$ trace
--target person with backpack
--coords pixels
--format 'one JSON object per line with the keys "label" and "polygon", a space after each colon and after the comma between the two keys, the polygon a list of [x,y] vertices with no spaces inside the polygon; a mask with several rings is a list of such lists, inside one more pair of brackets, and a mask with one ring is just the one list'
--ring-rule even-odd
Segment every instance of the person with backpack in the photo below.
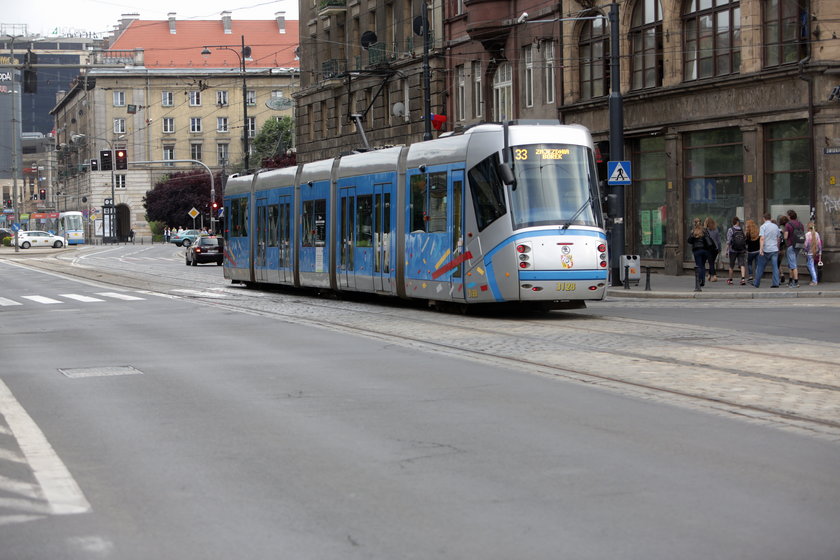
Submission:
{"label": "person with backpack", "polygon": [[804,244],[804,250],[806,257],[807,267],[811,276],[811,281],[809,285],[814,286],[818,285],[818,275],[816,267],[822,265],[821,257],[822,247],[822,241],[819,234],[816,230],[813,222],[808,222],[808,230]]}
{"label": "person with backpack", "polygon": [[760,249],[760,239],[759,228],[754,220],[748,219],[745,225],[747,260],[748,282],[752,283],[753,281]]}
{"label": "person with backpack", "polygon": [[740,219],[737,216],[732,219],[732,225],[728,230],[726,235],[729,259],[729,270],[727,284],[732,286],[733,282],[733,270],[737,262],[741,273],[740,285],[746,285],[746,264],[747,242],[746,234],[741,227]]}
{"label": "person with backpack", "polygon": [[695,291],[700,292],[705,283],[706,271],[706,263],[708,259],[709,252],[714,249],[714,244],[710,237],[708,232],[699,218],[694,218],[692,229],[688,232],[687,242],[691,248],[695,263]]}
{"label": "person with backpack", "polygon": [[797,262],[798,253],[805,243],[806,240],[805,229],[803,225],[797,218],[797,213],[792,209],[787,211],[787,221],[784,226],[783,232],[785,243],[785,252],[790,275],[788,283],[788,287],[799,288]]}

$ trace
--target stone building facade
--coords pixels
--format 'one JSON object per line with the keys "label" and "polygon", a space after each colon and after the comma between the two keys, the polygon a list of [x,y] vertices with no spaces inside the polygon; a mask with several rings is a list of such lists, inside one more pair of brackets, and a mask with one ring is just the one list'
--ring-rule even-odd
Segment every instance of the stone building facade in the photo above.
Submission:
{"label": "stone building facade", "polygon": [[[86,216],[91,240],[102,234],[93,229],[106,200],[112,197],[112,172],[91,169],[91,160],[99,160],[102,149],[125,149],[129,168],[115,171],[113,185],[118,239],[125,239],[132,229],[139,236],[151,235],[142,200],[160,176],[196,168],[195,164],[168,160],[198,160],[213,171],[238,172],[244,165],[244,134],[251,142],[267,120],[294,114],[293,93],[298,90],[299,72],[294,53],[297,46],[297,21],[288,22],[280,15],[277,20],[233,21],[225,11],[219,21],[178,21],[172,13],[168,21],[142,21],[128,14],[107,49],[93,53],[93,65],[75,80],[71,88],[60,97],[52,111],[55,121],[61,210],[81,210]],[[185,215],[183,223],[170,225],[192,226],[191,218]],[[260,165],[252,160],[250,169]],[[136,165],[132,162],[158,162]],[[244,55],[244,78],[241,67]]]}
{"label": "stone building facade", "polygon": [[[611,42],[618,37],[620,91],[623,104],[624,159],[632,162],[633,184],[624,188],[627,253],[640,254],[644,262],[675,274],[693,266],[685,237],[692,218],[712,216],[724,234],[734,216],[759,222],[766,211],[776,216],[794,208],[804,223],[813,220],[825,243],[823,278],[840,280],[840,87],[840,3],[833,0],[627,0],[618,4],[617,29],[609,27],[610,2],[600,0],[444,0],[430,2],[432,46],[430,59],[432,112],[447,115],[446,131],[485,121],[548,118],[588,126],[603,156],[602,173],[609,157],[609,97],[611,86]],[[337,78],[324,72],[347,60],[353,67],[357,41],[369,28],[385,42],[386,62],[379,67],[397,71],[387,83],[387,94],[377,96],[367,117],[372,146],[422,141],[422,85],[417,51],[388,50],[388,40],[405,38],[388,29],[406,31],[420,9],[412,0],[324,0],[301,14],[301,36],[312,58],[305,59],[299,108],[299,146],[308,153],[333,155],[353,133],[345,116],[366,103],[346,104],[375,87],[355,89],[363,80],[346,71]],[[407,79],[407,122],[393,122],[395,85]],[[328,46],[318,39],[326,25],[333,30]]]}

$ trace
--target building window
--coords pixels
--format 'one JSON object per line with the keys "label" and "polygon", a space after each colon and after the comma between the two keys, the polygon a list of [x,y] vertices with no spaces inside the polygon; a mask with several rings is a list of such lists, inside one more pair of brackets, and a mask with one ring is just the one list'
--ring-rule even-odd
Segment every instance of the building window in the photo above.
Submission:
{"label": "building window", "polygon": [[554,59],[555,55],[554,41],[548,40],[542,43],[542,47],[544,60],[545,94],[545,104],[555,104],[555,63]]}
{"label": "building window", "polygon": [[198,143],[190,143],[190,155],[191,159],[201,161],[202,157],[202,144]]}
{"label": "building window", "polygon": [[202,119],[199,117],[190,117],[190,133],[198,133],[202,132]]}
{"label": "building window", "polygon": [[216,93],[216,102],[217,106],[227,106],[229,103],[228,95],[228,91],[224,90],[217,90]]}
{"label": "building window", "polygon": [[733,216],[743,217],[743,153],[742,133],[739,128],[732,127],[687,133],[684,138],[685,200],[685,232],[691,226],[693,218],[712,217],[722,229],[730,223]]}
{"label": "building window", "polygon": [[534,103],[534,84],[533,75],[534,71],[533,58],[533,49],[531,45],[523,46],[524,71],[523,81],[524,89],[524,101],[526,107],[533,107]]}
{"label": "building window", "polygon": [[459,121],[463,121],[465,117],[466,92],[465,91],[466,85],[465,69],[464,65],[457,65],[456,70],[456,118]]}
{"label": "building window", "polygon": [[113,91],[113,106],[125,106],[126,104],[125,91]]}
{"label": "building window", "polygon": [[602,17],[584,22],[579,42],[580,62],[580,75],[581,99],[587,99],[603,96],[608,93],[607,85],[609,81],[609,54],[610,50],[606,19]]}
{"label": "building window", "polygon": [[767,206],[774,217],[784,213],[792,206],[810,206],[810,177],[811,167],[809,153],[808,127],[806,119],[769,124],[765,128],[765,147]]}
{"label": "building window", "polygon": [[630,34],[632,54],[632,89],[639,89],[662,86],[663,72],[662,10],[660,0],[638,3],[633,13]]}
{"label": "building window", "polygon": [[273,90],[271,93],[271,99],[283,99],[284,95],[282,90]]}
{"label": "building window", "polygon": [[480,61],[472,61],[472,83],[473,93],[472,97],[473,103],[473,116],[480,119],[483,115],[483,96],[481,80],[482,70]]}
{"label": "building window", "polygon": [[513,118],[512,107],[512,65],[508,62],[503,62],[497,67],[493,80],[493,93],[494,97],[493,102],[494,120],[498,122],[502,122]]}
{"label": "building window", "polygon": [[762,3],[763,9],[763,20],[764,66],[769,67],[798,62],[806,55],[806,41],[808,36],[807,25],[807,4],[800,0],[769,0]]}
{"label": "building window", "polygon": [[170,107],[174,106],[174,95],[172,91],[162,91],[161,98],[161,102],[162,106],[166,107]]}
{"label": "building window", "polygon": [[228,117],[217,117],[217,132],[224,133],[229,132],[228,125]]}
{"label": "building window", "polygon": [[114,185],[115,189],[126,189],[126,174],[115,174],[114,179]]}
{"label": "building window", "polygon": [[247,90],[246,93],[246,104],[249,106],[255,106],[256,104],[256,91],[254,90]]}
{"label": "building window", "polygon": [[189,91],[189,106],[201,106],[201,91]]}
{"label": "building window", "polygon": [[638,139],[633,146],[633,167],[634,171],[633,188],[636,198],[638,251],[643,259],[664,259],[664,248],[668,239],[666,227],[667,205],[667,158],[665,150],[665,141],[663,135]]}
{"label": "building window", "polygon": [[[163,160],[175,160],[175,145],[163,145]],[[173,166],[170,162],[167,166]]]}
{"label": "building window", "polygon": [[124,134],[126,131],[126,124],[125,119],[121,118],[114,118],[113,121],[113,132],[116,134]]}
{"label": "building window", "polygon": [[684,54],[684,80],[693,80],[736,73],[740,66],[740,4],[738,0],[716,0],[713,7],[712,0],[688,0],[685,5],[686,10],[683,16]]}
{"label": "building window", "polygon": [[247,124],[247,133],[249,138],[253,138],[256,134],[256,117],[248,117]]}
{"label": "building window", "polygon": [[464,0],[453,0],[454,4],[454,14],[456,15],[460,15],[465,13],[464,2]]}
{"label": "building window", "polygon": [[229,144],[225,143],[217,143],[217,149],[218,165],[225,165],[229,160]]}
{"label": "building window", "polygon": [[174,118],[170,117],[164,117],[162,120],[163,133],[174,133],[175,131]]}

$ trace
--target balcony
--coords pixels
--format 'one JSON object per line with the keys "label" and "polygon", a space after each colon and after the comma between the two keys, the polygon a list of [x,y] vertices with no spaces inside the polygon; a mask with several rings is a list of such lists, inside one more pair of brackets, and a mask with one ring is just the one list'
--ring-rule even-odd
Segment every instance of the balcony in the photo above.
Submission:
{"label": "balcony", "polygon": [[384,42],[378,42],[370,45],[368,49],[368,64],[371,66],[387,65],[391,59],[390,55],[386,51],[386,46]]}
{"label": "balcony", "polygon": [[481,42],[487,50],[503,47],[510,32],[511,3],[507,0],[468,0],[465,4],[470,8],[467,12],[467,24],[466,29],[467,33],[472,40]]}
{"label": "balcony", "polygon": [[347,62],[343,59],[330,59],[323,62],[321,71],[322,77],[321,85],[333,85],[337,83],[342,83],[346,72]]}
{"label": "balcony", "polygon": [[319,0],[317,8],[317,14],[321,17],[325,17],[346,12],[346,0]]}

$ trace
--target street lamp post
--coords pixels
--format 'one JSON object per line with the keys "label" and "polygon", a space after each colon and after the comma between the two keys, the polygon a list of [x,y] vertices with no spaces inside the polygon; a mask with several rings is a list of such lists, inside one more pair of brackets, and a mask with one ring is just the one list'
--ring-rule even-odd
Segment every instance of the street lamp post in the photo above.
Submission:
{"label": "street lamp post", "polygon": [[[244,165],[246,172],[249,168],[249,149],[247,103],[247,92],[246,69],[245,63],[247,58],[251,56],[251,48],[245,45],[244,34],[241,37],[241,45],[205,45],[201,53],[203,57],[211,54],[210,48],[214,48],[218,50],[228,50],[235,53],[238,57],[240,62],[240,70],[242,82],[243,116],[243,139]],[[239,51],[233,47],[240,47]]]}

